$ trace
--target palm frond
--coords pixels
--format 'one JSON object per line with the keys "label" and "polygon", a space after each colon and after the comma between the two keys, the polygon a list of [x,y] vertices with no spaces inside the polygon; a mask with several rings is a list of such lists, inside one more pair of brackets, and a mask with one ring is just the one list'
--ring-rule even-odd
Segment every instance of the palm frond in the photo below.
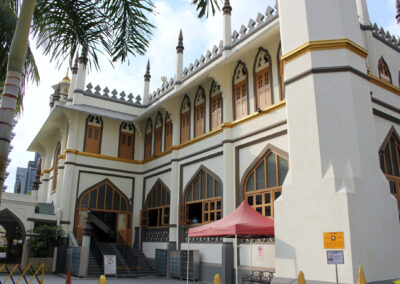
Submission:
{"label": "palm frond", "polygon": [[211,8],[211,12],[213,16],[214,16],[217,10],[219,11],[220,9],[218,2],[220,2],[220,0],[192,0],[192,5],[194,5],[195,6],[197,11],[198,11],[198,17],[201,18],[205,16],[206,16],[208,19],[210,7]]}

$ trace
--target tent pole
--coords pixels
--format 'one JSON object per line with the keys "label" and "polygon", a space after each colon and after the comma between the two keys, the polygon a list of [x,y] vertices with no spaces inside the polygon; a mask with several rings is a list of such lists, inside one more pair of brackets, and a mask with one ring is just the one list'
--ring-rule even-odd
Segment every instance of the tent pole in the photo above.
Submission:
{"label": "tent pole", "polygon": [[235,234],[235,266],[236,284],[239,284],[238,279],[238,243],[237,234]]}
{"label": "tent pole", "polygon": [[187,254],[187,283],[189,283],[189,260],[190,246],[190,242],[189,231],[188,234],[188,239]]}
{"label": "tent pole", "polygon": [[252,239],[250,239],[250,254],[251,262],[250,265],[251,263],[250,268],[250,273],[252,276]]}

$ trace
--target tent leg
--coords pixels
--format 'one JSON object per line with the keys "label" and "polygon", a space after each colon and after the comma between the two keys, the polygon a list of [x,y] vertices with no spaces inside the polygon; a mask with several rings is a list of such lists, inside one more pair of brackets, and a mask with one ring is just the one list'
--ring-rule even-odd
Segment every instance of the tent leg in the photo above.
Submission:
{"label": "tent leg", "polygon": [[190,244],[190,238],[188,235],[188,240],[187,255],[187,283],[189,283],[189,260]]}
{"label": "tent leg", "polygon": [[250,254],[251,262],[250,265],[251,263],[250,268],[250,275],[252,275],[252,239],[250,239]]}
{"label": "tent leg", "polygon": [[235,259],[235,272],[236,280],[236,284],[239,284],[238,279],[238,242],[237,235],[235,235],[235,255],[234,253]]}

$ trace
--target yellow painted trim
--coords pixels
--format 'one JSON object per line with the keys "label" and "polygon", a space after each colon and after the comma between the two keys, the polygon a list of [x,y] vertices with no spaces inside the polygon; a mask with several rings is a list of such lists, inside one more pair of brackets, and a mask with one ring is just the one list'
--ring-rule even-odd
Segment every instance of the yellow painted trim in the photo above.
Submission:
{"label": "yellow painted trim", "polygon": [[224,123],[214,130],[204,134],[196,138],[181,144],[172,146],[172,150],[166,151],[148,159],[144,160],[132,160],[111,156],[80,151],[73,149],[66,149],[64,154],[71,154],[89,157],[108,160],[133,164],[144,164],[152,161],[169,154],[174,150],[179,150],[191,145],[209,138],[218,134],[222,132],[224,128],[232,128],[249,121],[255,119],[279,109],[286,106],[286,101],[284,100],[265,108],[261,112],[257,112],[246,116],[238,120],[228,123]]}
{"label": "yellow painted trim", "polygon": [[58,155],[58,159],[64,159],[65,161],[66,155]]}
{"label": "yellow painted trim", "polygon": [[368,57],[368,51],[354,42],[348,39],[336,39],[332,40],[311,41],[302,45],[290,52],[282,56],[281,61],[285,64],[309,52],[314,51],[321,50],[344,49],[348,49],[356,54],[357,54],[364,58]]}
{"label": "yellow painted trim", "polygon": [[389,82],[385,80],[375,76],[371,74],[368,74],[371,82],[372,83],[389,91],[395,94],[400,96],[400,88],[397,87]]}
{"label": "yellow painted trim", "polygon": [[50,173],[53,169],[54,168],[52,165],[52,167],[48,169],[43,171],[43,173]]}

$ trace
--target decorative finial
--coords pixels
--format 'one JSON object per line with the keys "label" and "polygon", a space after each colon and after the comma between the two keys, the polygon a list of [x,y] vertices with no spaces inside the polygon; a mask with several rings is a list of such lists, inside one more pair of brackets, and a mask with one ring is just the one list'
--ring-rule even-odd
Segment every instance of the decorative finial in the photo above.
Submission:
{"label": "decorative finial", "polygon": [[183,38],[182,29],[181,29],[179,34],[178,41],[178,46],[176,47],[177,51],[177,53],[183,53],[184,48],[183,43]]}
{"label": "decorative finial", "polygon": [[146,72],[144,76],[145,80],[146,81],[150,81],[151,76],[150,73],[150,63],[148,59],[147,67],[146,68]]}
{"label": "decorative finial", "polygon": [[222,11],[223,9],[223,15],[231,15],[232,8],[230,4],[230,1],[229,0],[225,0],[224,5]]}
{"label": "decorative finial", "polygon": [[36,171],[35,180],[32,181],[33,184],[32,189],[32,190],[37,191],[39,189],[39,185],[43,182],[40,182],[41,167],[41,163],[42,159],[40,157],[37,163],[37,167]]}
{"label": "decorative finial", "polygon": [[162,85],[165,85],[167,82],[167,77],[166,76],[162,76],[161,78],[162,82]]}

